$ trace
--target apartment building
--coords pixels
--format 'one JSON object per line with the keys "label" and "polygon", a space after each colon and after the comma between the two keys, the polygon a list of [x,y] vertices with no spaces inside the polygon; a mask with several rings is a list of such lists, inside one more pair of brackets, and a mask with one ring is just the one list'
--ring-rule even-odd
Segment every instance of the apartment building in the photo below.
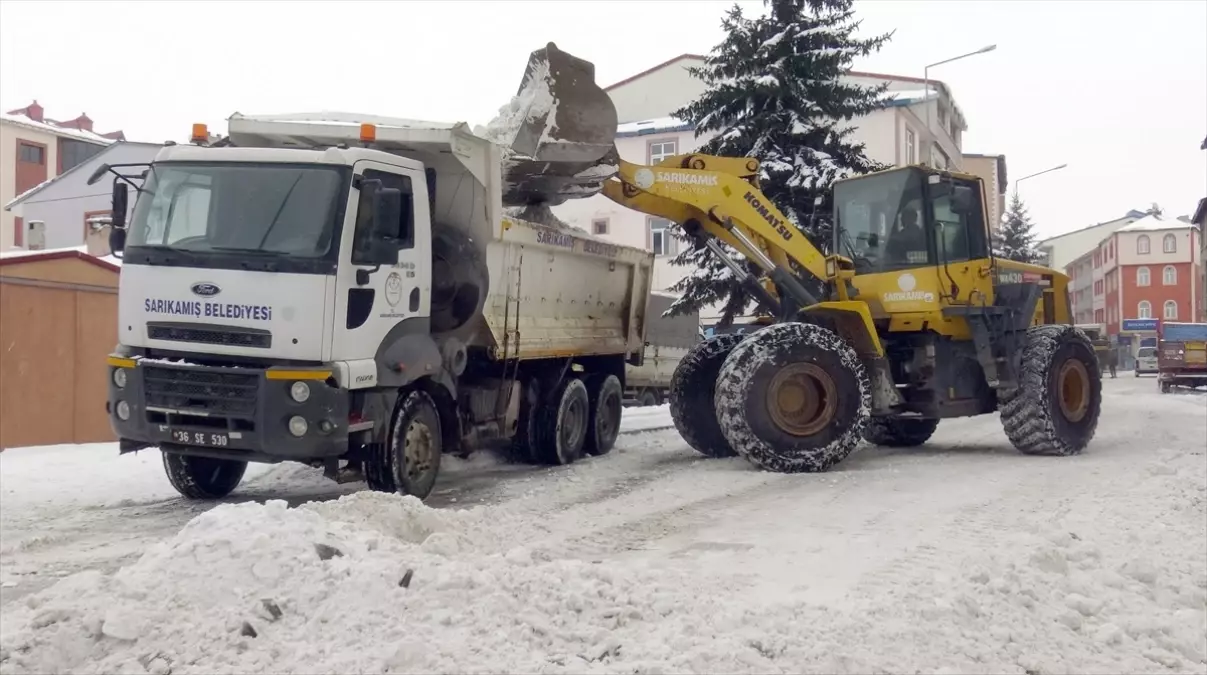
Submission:
{"label": "apartment building", "polygon": [[1081,228],[1039,241],[1036,247],[1040,254],[1039,264],[1056,269],[1064,269],[1071,263],[1090,251],[1094,250],[1100,242],[1114,232],[1146,216],[1144,211],[1132,210],[1122,217]]}
{"label": "apartment building", "polygon": [[[1185,220],[1169,218],[1154,212],[1110,234],[1091,251],[1066,267],[1066,273],[1083,275],[1086,258],[1092,259],[1093,323],[1106,323],[1108,333],[1118,335],[1122,330],[1123,321],[1130,319],[1153,319],[1171,321],[1190,321],[1202,315],[1204,304],[1204,284],[1202,276],[1202,234],[1199,227]],[[1080,323],[1086,308],[1074,295],[1074,310]],[[1074,289],[1081,288],[1081,284],[1075,282]]]}
{"label": "apartment building", "polygon": [[[865,143],[868,157],[891,166],[925,163],[954,170],[964,170],[962,136],[968,127],[964,116],[946,85],[932,79],[930,95],[925,95],[923,78],[854,71],[843,78],[850,83],[872,86],[887,83],[891,101],[885,108],[851,121],[853,140]],[[712,138],[708,133],[697,138],[694,127],[669,115],[706,92],[707,85],[688,71],[705,63],[702,55],[684,54],[605,88],[617,108],[619,122],[617,148],[622,159],[638,163],[655,163],[667,156],[691,152]],[[654,289],[666,290],[691,270],[669,265],[682,244],[669,233],[669,222],[620,208],[602,195],[583,200],[574,200],[554,209],[559,217],[575,226],[626,245],[644,246],[655,253]],[[994,157],[977,168],[993,181],[986,183],[990,205],[999,215],[1004,207],[1005,157],[974,155],[974,161]],[[931,107],[931,132],[926,127],[926,106]],[[933,148],[927,158],[925,148]]]}
{"label": "apartment building", "polygon": [[[102,134],[93,131],[93,122],[85,113],[64,122],[47,118],[41,105],[36,100],[23,108],[12,110],[0,116],[0,205],[7,205],[17,197],[84,162],[112,143],[125,139],[121,131]],[[0,250],[25,247],[26,229],[24,220],[9,211],[0,211]]]}

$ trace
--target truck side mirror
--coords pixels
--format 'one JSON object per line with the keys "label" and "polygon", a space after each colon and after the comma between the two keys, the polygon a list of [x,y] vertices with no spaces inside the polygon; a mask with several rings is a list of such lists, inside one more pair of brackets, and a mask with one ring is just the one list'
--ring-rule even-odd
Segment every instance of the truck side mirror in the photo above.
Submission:
{"label": "truck side mirror", "polygon": [[111,254],[119,258],[125,246],[127,236],[126,225],[126,217],[128,206],[129,185],[116,179],[113,184],[111,202],[110,229],[108,238]]}

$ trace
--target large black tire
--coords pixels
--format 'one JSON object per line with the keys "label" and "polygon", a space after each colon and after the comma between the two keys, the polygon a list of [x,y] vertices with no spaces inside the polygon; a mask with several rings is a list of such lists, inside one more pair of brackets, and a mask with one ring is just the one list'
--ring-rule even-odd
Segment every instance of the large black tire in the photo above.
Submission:
{"label": "large black tire", "polygon": [[659,398],[657,393],[651,389],[643,389],[640,393],[637,400],[637,405],[642,407],[659,406]]}
{"label": "large black tire", "polygon": [[735,452],[722,432],[714,405],[714,396],[721,367],[731,352],[747,336],[734,333],[726,333],[713,336],[694,345],[681,360],[672,377],[669,396],[671,418],[678,432],[691,448],[708,457],[719,458],[736,456]]}
{"label": "large black tire", "polygon": [[537,461],[552,465],[568,465],[582,458],[587,437],[590,415],[590,402],[586,386],[581,379],[567,376],[546,404],[537,408],[532,420],[534,441],[533,448]]}
{"label": "large black tire", "polygon": [[1096,359],[1091,342],[1082,330],[1069,325],[1046,325],[1029,328],[1021,359],[1021,369],[1018,389],[1001,392],[1001,419],[1007,437],[1020,452],[1032,455],[1066,456],[1080,453],[1094,436],[1101,408],[1101,373],[1096,367]]}
{"label": "large black tire", "polygon": [[619,434],[623,400],[623,388],[619,380],[615,375],[596,374],[588,377],[585,382],[590,400],[589,409],[590,415],[584,449],[587,454],[598,456],[607,454],[612,450]]}
{"label": "large black tire", "polygon": [[793,322],[774,325],[752,334],[732,351],[722,367],[715,394],[715,405],[721,428],[732,449],[763,470],[787,473],[826,471],[857,449],[870,415],[871,398],[868,376],[855,351],[837,334],[820,326]]}
{"label": "large black tire", "polygon": [[480,313],[485,304],[489,288],[489,272],[481,253],[471,237],[455,227],[440,224],[432,228],[432,287],[430,295],[430,321],[433,334],[457,330]]}
{"label": "large black tire", "polygon": [[905,418],[871,418],[865,430],[863,436],[866,441],[872,444],[889,447],[915,447],[924,444],[933,434],[939,423],[939,419]]}
{"label": "large black tire", "polygon": [[397,493],[411,495],[423,500],[431,493],[439,473],[443,449],[443,441],[439,412],[434,402],[426,392],[416,390],[402,394],[392,418],[388,440],[389,473]]}
{"label": "large black tire", "polygon": [[247,461],[228,460],[194,456],[186,456],[166,451],[162,453],[164,469],[170,483],[177,492],[188,499],[203,500],[219,499],[228,495],[238,486],[244,475],[247,465]]}

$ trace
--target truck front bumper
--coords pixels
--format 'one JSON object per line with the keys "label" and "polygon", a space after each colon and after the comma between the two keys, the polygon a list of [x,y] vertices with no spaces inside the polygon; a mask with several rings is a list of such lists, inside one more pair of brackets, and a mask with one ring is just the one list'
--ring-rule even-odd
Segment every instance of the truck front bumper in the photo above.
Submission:
{"label": "truck front bumper", "polygon": [[[168,361],[110,356],[107,410],[115,433],[122,441],[123,451],[141,446],[158,446],[175,452],[265,462],[288,460],[307,461],[344,455],[348,449],[349,423],[349,392],[335,385],[331,369],[266,369],[235,367],[211,367]],[[296,401],[292,392],[303,384],[307,394]]]}

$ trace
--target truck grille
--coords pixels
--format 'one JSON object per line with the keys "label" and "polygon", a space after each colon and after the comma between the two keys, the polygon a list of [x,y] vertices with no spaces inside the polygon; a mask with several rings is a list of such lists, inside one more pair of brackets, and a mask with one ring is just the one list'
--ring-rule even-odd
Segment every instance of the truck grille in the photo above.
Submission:
{"label": "truck grille", "polygon": [[252,371],[246,372],[174,368],[155,365],[142,365],[147,405],[174,410],[206,413],[212,415],[250,420],[255,418],[257,394],[259,383],[259,373]]}
{"label": "truck grille", "polygon": [[155,322],[146,324],[149,339],[229,346],[271,349],[272,337],[270,331],[255,329],[220,326],[203,327],[192,324]]}

